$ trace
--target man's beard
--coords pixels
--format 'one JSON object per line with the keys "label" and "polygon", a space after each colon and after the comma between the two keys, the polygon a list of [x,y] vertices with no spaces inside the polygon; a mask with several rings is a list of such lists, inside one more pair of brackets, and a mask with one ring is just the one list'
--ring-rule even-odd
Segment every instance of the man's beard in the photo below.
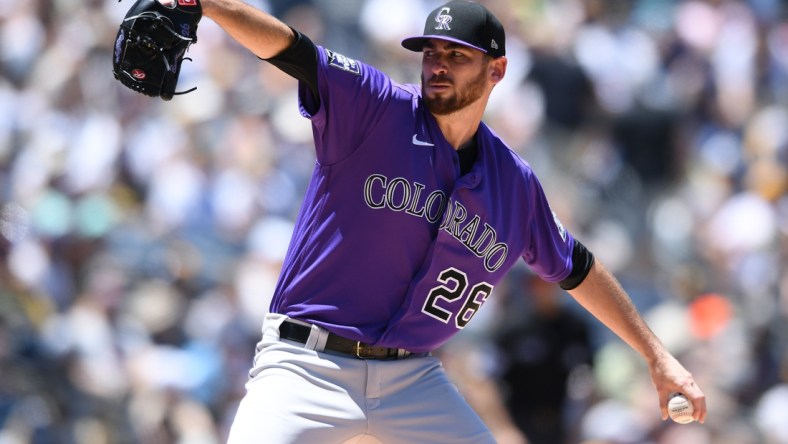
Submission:
{"label": "man's beard", "polygon": [[[474,78],[463,88],[457,90],[456,94],[449,97],[428,97],[425,90],[426,81],[422,73],[422,93],[423,99],[429,111],[435,115],[447,115],[463,109],[483,96],[486,84],[486,69],[482,69],[480,73]],[[445,82],[449,81],[446,77],[434,75],[430,80],[435,81]],[[450,81],[452,85],[456,86],[453,81]]]}

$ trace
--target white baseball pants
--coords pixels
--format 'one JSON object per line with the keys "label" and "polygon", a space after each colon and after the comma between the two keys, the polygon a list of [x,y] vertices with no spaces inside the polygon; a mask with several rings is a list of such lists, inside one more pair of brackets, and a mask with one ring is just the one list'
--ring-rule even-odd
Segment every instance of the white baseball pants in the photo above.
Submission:
{"label": "white baseball pants", "polygon": [[306,345],[279,339],[279,326],[286,316],[269,313],[263,323],[263,334],[246,387],[247,392],[240,404],[230,432],[228,444],[328,444],[381,442],[385,444],[474,443],[494,443],[493,435],[448,379],[439,360],[431,356],[414,356],[399,360],[365,360],[320,352],[309,348],[320,342],[318,336],[327,332],[315,326]]}

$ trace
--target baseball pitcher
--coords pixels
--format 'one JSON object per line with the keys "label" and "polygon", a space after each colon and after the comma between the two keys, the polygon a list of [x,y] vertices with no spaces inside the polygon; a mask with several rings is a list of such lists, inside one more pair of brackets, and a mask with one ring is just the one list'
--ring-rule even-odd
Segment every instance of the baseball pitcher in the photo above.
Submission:
{"label": "baseball pitcher", "polygon": [[669,392],[684,392],[694,405],[694,419],[702,422],[706,416],[705,396],[686,369],[670,355],[640,317],[624,290],[598,260],[557,219],[533,170],[481,120],[491,91],[505,76],[507,65],[505,32],[499,20],[481,4],[456,0],[438,7],[427,16],[423,34],[403,40],[402,47],[422,54],[421,85],[399,84],[376,68],[317,44],[297,30],[239,0],[201,0],[202,12],[255,55],[299,80],[299,111],[313,126],[316,162],[251,368],[246,394],[241,402],[230,433],[230,443],[339,443],[370,435],[385,443],[494,443],[492,434],[447,378],[438,359],[430,353],[471,322],[507,272],[521,259],[544,280],[557,284],[644,357],[659,397],[662,417],[667,418],[666,404]]}

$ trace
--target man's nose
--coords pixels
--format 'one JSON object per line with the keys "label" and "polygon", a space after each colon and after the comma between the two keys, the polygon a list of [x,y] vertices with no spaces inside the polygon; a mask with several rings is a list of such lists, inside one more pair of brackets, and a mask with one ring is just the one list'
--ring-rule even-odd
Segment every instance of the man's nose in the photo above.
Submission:
{"label": "man's nose", "polygon": [[445,56],[437,56],[432,59],[429,63],[428,67],[431,72],[435,74],[445,74],[448,70],[448,66],[447,61]]}

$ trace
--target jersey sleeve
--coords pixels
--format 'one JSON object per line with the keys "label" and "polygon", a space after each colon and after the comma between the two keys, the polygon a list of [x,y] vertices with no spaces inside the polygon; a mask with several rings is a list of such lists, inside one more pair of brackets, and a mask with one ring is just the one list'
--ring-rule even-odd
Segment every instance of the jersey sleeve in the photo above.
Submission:
{"label": "jersey sleeve", "polygon": [[299,88],[299,105],[301,114],[312,121],[317,161],[324,165],[337,163],[349,156],[364,142],[382,116],[392,97],[393,87],[391,79],[385,74],[373,67],[317,45],[318,100],[316,102],[308,86],[300,81]]}
{"label": "jersey sleeve", "polygon": [[528,240],[523,258],[530,268],[543,279],[549,282],[559,282],[566,278],[572,271],[572,257],[575,241],[571,234],[565,229],[556,215],[552,210],[542,187],[539,181],[531,171],[527,180],[528,194],[528,201],[524,209],[527,213],[526,218],[525,235]]}

